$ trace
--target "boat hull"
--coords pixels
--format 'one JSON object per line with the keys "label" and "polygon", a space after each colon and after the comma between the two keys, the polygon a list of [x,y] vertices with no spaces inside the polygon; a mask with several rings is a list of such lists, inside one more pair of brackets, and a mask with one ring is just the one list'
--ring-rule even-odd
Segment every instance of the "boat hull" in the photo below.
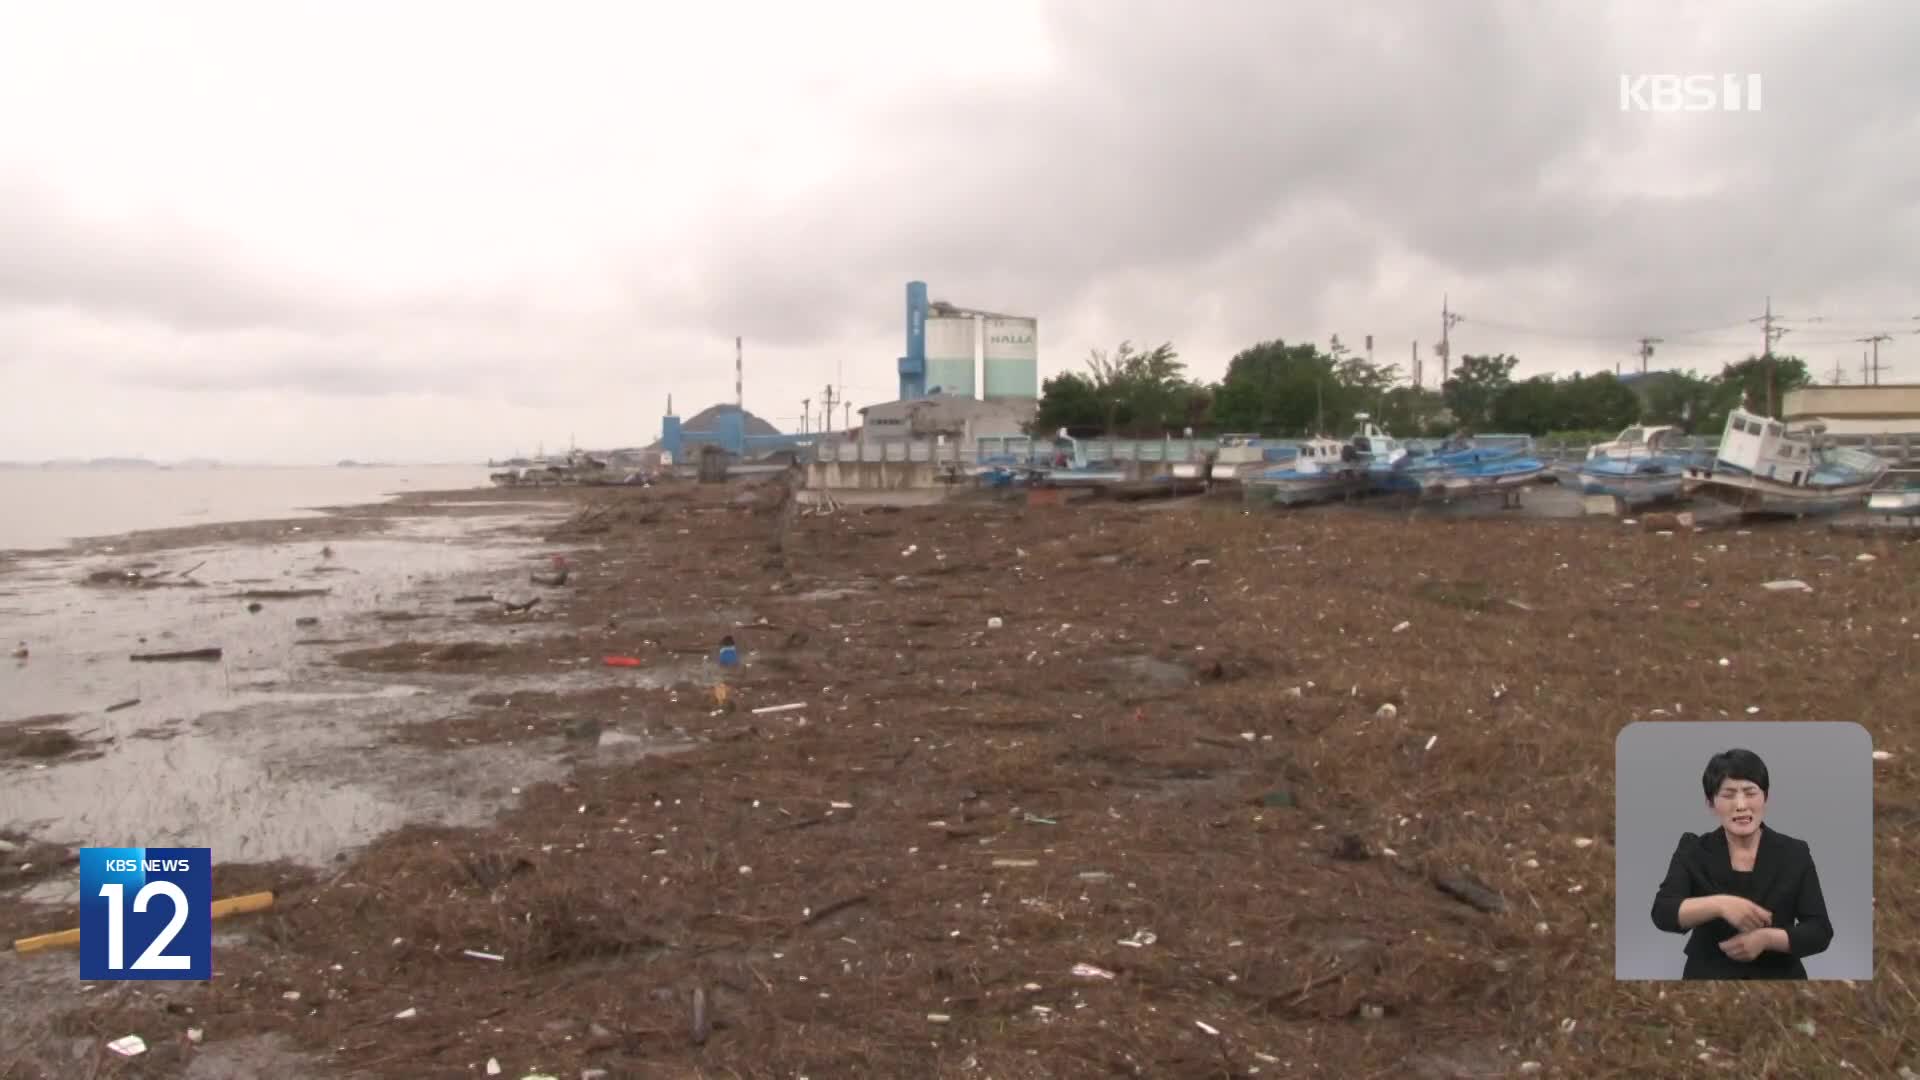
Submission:
{"label": "boat hull", "polygon": [[1545,465],[1536,467],[1509,469],[1488,475],[1458,474],[1443,475],[1425,483],[1421,489],[1423,497],[1431,499],[1453,499],[1513,491],[1533,483],[1546,472]]}
{"label": "boat hull", "polygon": [[1290,506],[1341,499],[1366,489],[1366,478],[1355,473],[1333,473],[1321,476],[1289,478],[1263,478],[1248,481],[1246,486],[1248,501]]}
{"label": "boat hull", "polygon": [[1683,493],[1708,498],[1747,514],[1789,516],[1841,513],[1865,508],[1877,477],[1855,484],[1818,487],[1797,487],[1745,474],[1692,469],[1683,480]]}
{"label": "boat hull", "polygon": [[1612,496],[1629,505],[1681,499],[1684,477],[1679,474],[1642,474],[1598,473],[1581,471],[1574,474],[1582,494]]}

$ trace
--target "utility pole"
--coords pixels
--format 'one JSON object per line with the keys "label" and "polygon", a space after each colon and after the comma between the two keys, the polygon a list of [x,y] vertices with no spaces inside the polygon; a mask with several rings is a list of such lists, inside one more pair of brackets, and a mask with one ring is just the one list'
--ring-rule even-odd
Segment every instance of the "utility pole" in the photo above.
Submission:
{"label": "utility pole", "polygon": [[810,408],[811,398],[804,398],[801,416],[802,434],[808,433],[808,426],[810,418]]}
{"label": "utility pole", "polygon": [[1775,412],[1775,367],[1772,346],[1777,339],[1789,332],[1787,328],[1779,328],[1774,325],[1777,319],[1771,309],[1770,295],[1767,299],[1765,315],[1748,321],[1759,322],[1763,325],[1763,358],[1765,367],[1767,414],[1771,418]]}
{"label": "utility pole", "polygon": [[1884,333],[1880,333],[1855,340],[1871,345],[1872,351],[1871,373],[1870,378],[1865,380],[1872,385],[1878,385],[1879,380],[1880,364],[1878,358],[1878,350],[1880,341],[1891,341],[1891,336]]}
{"label": "utility pole", "polygon": [[851,431],[851,405],[850,401],[845,401],[843,405],[844,418],[843,429],[847,431]]}
{"label": "utility pole", "polygon": [[[1832,371],[1831,380],[1831,385],[1842,385],[1844,382],[1844,374],[1842,366],[1840,362],[1836,360]],[[1863,351],[1863,366],[1864,364],[1864,349]]]}
{"label": "utility pole", "polygon": [[823,433],[830,428],[833,410],[834,392],[832,385],[828,385],[823,392],[824,410],[824,417],[821,429]]}
{"label": "utility pole", "polygon": [[1421,366],[1421,361],[1417,339],[1411,343],[1411,363],[1410,368],[1413,386],[1417,390],[1422,388],[1423,374]]}
{"label": "utility pole", "polygon": [[1438,349],[1442,367],[1442,388],[1448,379],[1451,365],[1450,329],[1463,319],[1459,314],[1451,312],[1447,295],[1443,293],[1442,341]]}
{"label": "utility pole", "polygon": [[736,407],[744,413],[743,380],[743,352],[742,337],[736,336]]}
{"label": "utility pole", "polygon": [[1650,359],[1654,352],[1653,345],[1663,343],[1663,339],[1655,337],[1643,337],[1639,339],[1640,348],[1639,353],[1641,359],[1640,370],[1641,374],[1647,374]]}

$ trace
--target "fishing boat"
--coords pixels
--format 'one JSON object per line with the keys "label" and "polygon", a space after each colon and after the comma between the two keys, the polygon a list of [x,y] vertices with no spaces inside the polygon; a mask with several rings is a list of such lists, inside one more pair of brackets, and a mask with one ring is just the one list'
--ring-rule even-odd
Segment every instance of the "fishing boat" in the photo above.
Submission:
{"label": "fishing boat", "polygon": [[1291,464],[1265,469],[1244,479],[1248,501],[1291,506],[1343,497],[1365,490],[1368,484],[1367,468],[1347,442],[1320,437],[1297,442]]}
{"label": "fishing boat", "polygon": [[1864,507],[1891,464],[1873,454],[1832,445],[1825,437],[1825,425],[1817,422],[1794,426],[1741,410],[1732,411],[1719,447],[1710,463],[1687,467],[1682,492],[1700,494],[1751,515],[1783,515],[1830,514]]}
{"label": "fishing boat", "polygon": [[1703,452],[1696,452],[1678,444],[1681,433],[1673,426],[1637,426],[1624,429],[1616,439],[1590,447],[1586,457],[1570,474],[1584,494],[1613,496],[1629,506],[1680,498],[1688,468],[1710,464],[1711,456]]}
{"label": "fishing boat", "polygon": [[1295,452],[1294,445],[1269,440],[1257,434],[1230,433],[1222,435],[1207,478],[1217,484],[1241,482],[1253,475],[1293,459]]}
{"label": "fishing boat", "polygon": [[1423,498],[1451,499],[1499,493],[1511,495],[1518,489],[1539,479],[1547,471],[1547,464],[1535,455],[1532,436],[1522,435],[1489,435],[1451,442],[1436,451],[1418,458],[1403,471]]}
{"label": "fishing boat", "polygon": [[1070,437],[1063,428],[1055,438],[1052,457],[1044,464],[1036,464],[1028,469],[1030,483],[1040,486],[1094,488],[1103,488],[1122,483],[1127,475],[1118,468],[1097,468],[1092,465],[1079,441]]}
{"label": "fishing boat", "polygon": [[1408,444],[1392,436],[1372,421],[1367,413],[1357,413],[1355,417],[1357,428],[1347,442],[1355,461],[1365,469],[1371,491],[1416,491],[1418,486],[1407,478],[1406,471],[1413,458]]}

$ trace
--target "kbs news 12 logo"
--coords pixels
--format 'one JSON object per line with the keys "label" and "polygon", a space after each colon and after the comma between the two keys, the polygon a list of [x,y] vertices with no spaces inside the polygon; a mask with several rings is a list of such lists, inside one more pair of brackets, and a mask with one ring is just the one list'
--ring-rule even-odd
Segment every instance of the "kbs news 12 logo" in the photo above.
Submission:
{"label": "kbs news 12 logo", "polygon": [[1762,81],[1760,74],[1738,75],[1620,74],[1619,79],[1620,110],[1646,112],[1761,111]]}
{"label": "kbs news 12 logo", "polygon": [[80,852],[80,979],[85,980],[158,980],[203,981],[211,978],[211,860],[209,848],[82,848]]}

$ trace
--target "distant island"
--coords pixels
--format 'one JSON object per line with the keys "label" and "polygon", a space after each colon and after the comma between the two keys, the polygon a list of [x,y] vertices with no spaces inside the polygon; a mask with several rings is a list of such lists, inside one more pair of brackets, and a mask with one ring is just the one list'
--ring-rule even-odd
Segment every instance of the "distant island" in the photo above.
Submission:
{"label": "distant island", "polygon": [[[224,462],[216,459],[196,458],[164,463],[142,458],[105,457],[92,459],[66,458],[33,462],[0,460],[0,470],[33,470],[146,471],[251,469],[256,468],[326,468],[320,464],[281,464],[250,462]],[[332,467],[362,469],[408,467],[479,467],[474,462],[422,462],[399,465],[392,462],[341,459]]]}

